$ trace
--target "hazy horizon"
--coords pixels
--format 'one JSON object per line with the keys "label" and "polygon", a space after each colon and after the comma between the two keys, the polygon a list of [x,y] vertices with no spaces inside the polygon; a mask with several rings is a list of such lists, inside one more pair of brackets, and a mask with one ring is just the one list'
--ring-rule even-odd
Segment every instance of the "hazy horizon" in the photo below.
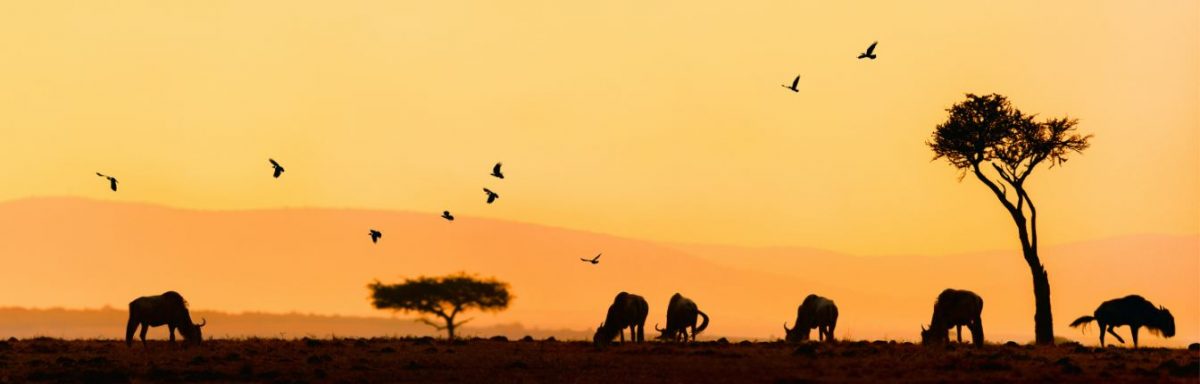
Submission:
{"label": "hazy horizon", "polygon": [[[489,314],[469,313],[477,326],[516,323],[538,328],[584,330],[596,327],[616,292],[623,290],[645,295],[652,306],[647,328],[661,322],[666,298],[676,291],[693,298],[713,319],[708,336],[765,339],[781,336],[780,324],[793,321],[796,305],[810,292],[835,299],[843,310],[837,337],[913,340],[920,325],[928,323],[933,298],[946,287],[972,289],[984,297],[989,340],[1032,340],[1027,270],[1015,249],[952,254],[854,255],[811,248],[764,248],[664,243],[533,224],[466,216],[448,224],[434,214],[374,210],[294,209],[230,211],[179,209],[157,205],[74,198],[40,198],[0,203],[0,254],[38,256],[13,260],[0,274],[0,305],[28,307],[121,308],[132,298],[171,289],[183,293],[196,311],[299,313],[387,318],[393,314],[370,307],[366,285],[375,279],[396,283],[404,278],[464,271],[509,282],[516,297],[508,310]],[[1101,301],[1136,292],[1171,309],[1177,318],[1178,336],[1170,339],[1145,337],[1144,344],[1182,346],[1200,338],[1200,295],[1194,273],[1200,266],[1200,236],[1137,235],[1042,247],[1053,285],[1058,335],[1094,345],[1094,326],[1088,334],[1065,326],[1074,317],[1090,314]],[[378,244],[372,244],[365,231],[367,223],[386,232]],[[577,259],[604,251],[602,264],[590,265]],[[61,233],[71,233],[71,242],[55,242]],[[554,275],[540,272],[554,267]]]}

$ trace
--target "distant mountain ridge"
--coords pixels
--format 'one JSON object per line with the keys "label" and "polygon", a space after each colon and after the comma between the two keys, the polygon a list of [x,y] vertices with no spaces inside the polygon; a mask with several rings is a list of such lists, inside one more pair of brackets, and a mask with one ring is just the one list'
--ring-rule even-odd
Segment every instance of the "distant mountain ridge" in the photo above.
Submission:
{"label": "distant mountain ridge", "polygon": [[[794,319],[796,305],[810,292],[834,298],[843,313],[837,329],[838,337],[915,339],[920,326],[928,322],[934,296],[945,287],[972,289],[985,297],[984,317],[989,340],[1032,340],[1032,301],[1028,271],[1014,250],[931,256],[856,256],[809,248],[768,248],[670,244],[539,225],[469,217],[446,223],[434,213],[312,208],[217,211],[180,209],[154,205],[55,197],[0,202],[0,306],[98,308],[106,305],[120,309],[135,296],[180,290],[198,311],[335,314],[379,318],[390,314],[370,308],[366,285],[376,279],[390,283],[408,277],[466,271],[510,282],[516,297],[508,310],[495,314],[467,313],[475,327],[518,323],[538,329],[588,330],[597,326],[616,292],[627,291],[645,295],[652,306],[647,328],[662,322],[667,297],[678,291],[693,299],[713,318],[708,335],[766,339],[782,335],[781,323]],[[1167,340],[1150,337],[1149,344],[1185,345],[1200,339],[1200,236],[1140,235],[1043,247],[1042,254],[1051,277],[1057,335],[1095,344],[1095,334],[1065,327],[1072,318],[1090,313],[1101,301],[1136,292],[1173,310],[1180,335]],[[593,265],[578,260],[604,251],[600,265]],[[377,228],[385,235],[372,245],[366,229]],[[222,334],[217,321],[211,334]]]}

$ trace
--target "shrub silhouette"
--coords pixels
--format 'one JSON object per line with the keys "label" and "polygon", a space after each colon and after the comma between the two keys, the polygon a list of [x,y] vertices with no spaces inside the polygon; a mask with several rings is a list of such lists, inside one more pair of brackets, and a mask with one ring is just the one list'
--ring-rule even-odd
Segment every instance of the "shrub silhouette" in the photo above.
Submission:
{"label": "shrub silhouette", "polygon": [[498,311],[506,309],[513,297],[508,291],[509,284],[492,279],[481,279],[462,273],[441,277],[420,277],[397,284],[383,284],[377,280],[368,286],[372,293],[372,305],[378,309],[390,309],[403,312],[415,312],[437,316],[444,321],[445,326],[424,318],[419,320],[440,330],[446,330],[448,339],[455,339],[455,329],[470,320],[456,321],[456,317],[463,311],[473,309],[484,311]]}

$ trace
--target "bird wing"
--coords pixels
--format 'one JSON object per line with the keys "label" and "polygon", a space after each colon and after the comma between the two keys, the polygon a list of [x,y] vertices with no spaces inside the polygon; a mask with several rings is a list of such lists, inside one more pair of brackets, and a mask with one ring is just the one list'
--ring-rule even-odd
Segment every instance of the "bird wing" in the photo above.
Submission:
{"label": "bird wing", "polygon": [[501,169],[502,163],[499,163],[499,162],[494,165],[493,172],[495,174],[499,174],[501,173]]}
{"label": "bird wing", "polygon": [[102,177],[107,177],[104,174],[97,172],[96,171],[96,175]]}
{"label": "bird wing", "polygon": [[594,261],[599,259],[601,257],[602,253],[597,255],[593,258]]}
{"label": "bird wing", "polygon": [[792,84],[792,88],[796,88],[798,86],[798,82],[801,76],[797,75]]}
{"label": "bird wing", "polygon": [[487,188],[483,188],[483,191],[488,194],[491,195],[495,194],[491,190]]}
{"label": "bird wing", "polygon": [[874,52],[873,51],[875,48],[877,44],[877,41],[871,44],[866,51],[867,54],[869,55]]}
{"label": "bird wing", "polygon": [[275,167],[280,167],[279,163],[278,163],[274,160],[269,158],[269,162]]}

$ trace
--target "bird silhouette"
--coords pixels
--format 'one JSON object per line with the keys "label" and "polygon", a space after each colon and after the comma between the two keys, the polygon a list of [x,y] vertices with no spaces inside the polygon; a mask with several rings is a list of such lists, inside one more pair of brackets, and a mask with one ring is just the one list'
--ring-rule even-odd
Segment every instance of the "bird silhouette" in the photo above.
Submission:
{"label": "bird silhouette", "polygon": [[285,170],[280,164],[273,159],[269,159],[270,164],[271,164],[274,169],[273,177],[275,178],[279,178],[280,176]]}
{"label": "bird silhouette", "polygon": [[117,189],[118,180],[114,177],[102,174],[102,173],[97,172],[96,175],[106,178],[109,181],[111,190],[115,192]]}
{"label": "bird silhouette", "polygon": [[600,253],[595,256],[595,257],[591,259],[583,258],[580,259],[581,261],[588,262],[592,264],[598,264],[599,262],[599,258],[601,257],[602,253]]}
{"label": "bird silhouette", "polygon": [[494,202],[495,200],[499,198],[499,195],[487,188],[483,188],[483,190],[487,195],[487,203],[490,204]]}
{"label": "bird silhouette", "polygon": [[377,243],[378,239],[383,235],[380,231],[374,229],[370,229],[369,232],[369,236],[370,236],[373,243]]}
{"label": "bird silhouette", "polygon": [[454,221],[455,218],[454,217],[449,211],[443,211],[443,213],[441,217],[447,220],[448,221]]}
{"label": "bird silhouette", "polygon": [[866,51],[867,52],[861,53],[858,57],[858,59],[868,58],[873,60],[877,57],[873,52],[877,44],[877,41],[871,44]]}
{"label": "bird silhouette", "polygon": [[500,179],[504,179],[504,176],[501,170],[502,163],[499,162],[494,165],[491,175]]}
{"label": "bird silhouette", "polygon": [[786,85],[781,84],[781,86],[789,89],[794,92],[798,92],[798,82],[801,76],[797,75],[793,81],[790,87]]}

